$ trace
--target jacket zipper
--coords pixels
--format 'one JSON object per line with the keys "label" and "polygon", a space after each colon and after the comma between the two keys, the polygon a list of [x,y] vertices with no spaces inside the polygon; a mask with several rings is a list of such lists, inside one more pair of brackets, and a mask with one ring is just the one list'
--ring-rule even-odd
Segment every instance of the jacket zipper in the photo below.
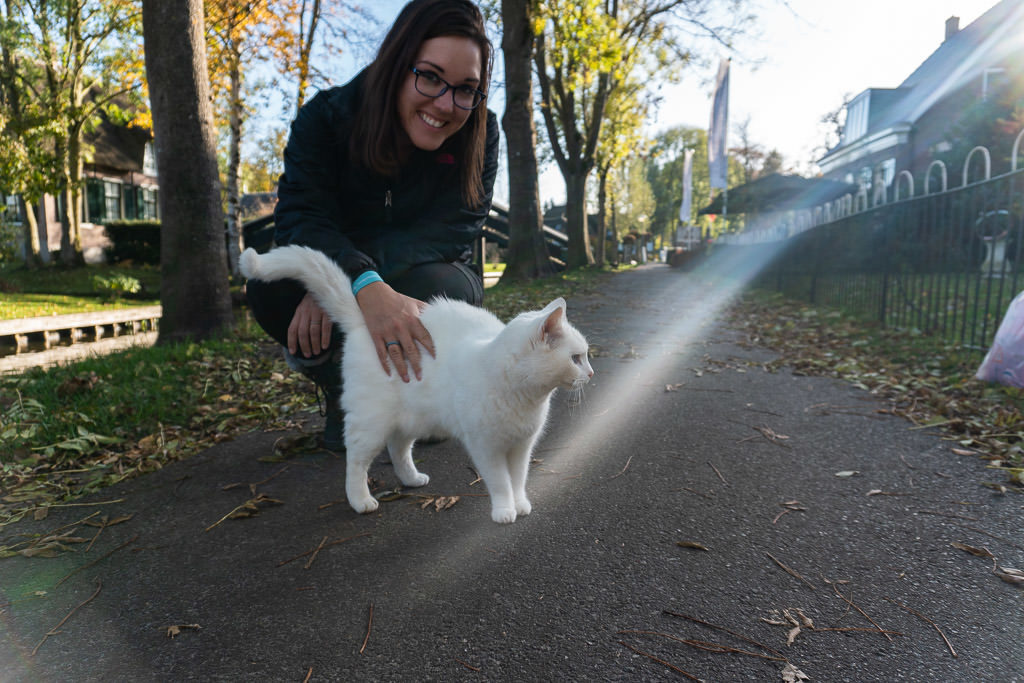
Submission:
{"label": "jacket zipper", "polygon": [[392,221],[392,192],[389,188],[385,193],[385,202],[384,200],[386,222],[390,224]]}

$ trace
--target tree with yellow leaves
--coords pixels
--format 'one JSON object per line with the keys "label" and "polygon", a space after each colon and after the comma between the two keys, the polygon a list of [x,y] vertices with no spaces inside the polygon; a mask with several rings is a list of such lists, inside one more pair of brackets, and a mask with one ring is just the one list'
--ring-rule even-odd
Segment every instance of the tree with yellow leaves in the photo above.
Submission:
{"label": "tree with yellow leaves", "polygon": [[[21,184],[30,202],[39,183],[59,190],[63,200],[61,261],[66,264],[80,263],[82,259],[80,230],[83,176],[83,133],[96,123],[102,110],[112,107],[115,99],[123,96],[132,98],[133,108],[145,110],[142,100],[144,90],[139,7],[133,0],[6,0],[0,39],[3,44],[3,80],[8,99],[17,91],[18,112],[37,118],[40,125],[29,127],[41,136],[38,143],[51,153],[53,177]],[[32,171],[32,163],[19,166]],[[25,126],[27,118],[15,123]]]}

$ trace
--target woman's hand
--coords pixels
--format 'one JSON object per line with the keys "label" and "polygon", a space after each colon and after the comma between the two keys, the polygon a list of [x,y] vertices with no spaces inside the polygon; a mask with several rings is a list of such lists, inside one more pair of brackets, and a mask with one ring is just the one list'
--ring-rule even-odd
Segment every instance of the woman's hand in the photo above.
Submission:
{"label": "woman's hand", "polygon": [[311,294],[307,293],[296,309],[287,331],[288,350],[293,356],[297,355],[297,350],[301,349],[302,355],[308,358],[317,355],[329,347],[332,330],[332,322],[315,301]]}
{"label": "woman's hand", "polygon": [[361,288],[357,296],[357,302],[362,312],[382,365],[386,373],[390,375],[389,359],[394,365],[403,381],[409,382],[408,364],[412,367],[416,379],[422,379],[420,344],[433,357],[435,352],[432,340],[429,333],[419,320],[419,315],[428,304],[397,292],[384,282],[377,282]]}

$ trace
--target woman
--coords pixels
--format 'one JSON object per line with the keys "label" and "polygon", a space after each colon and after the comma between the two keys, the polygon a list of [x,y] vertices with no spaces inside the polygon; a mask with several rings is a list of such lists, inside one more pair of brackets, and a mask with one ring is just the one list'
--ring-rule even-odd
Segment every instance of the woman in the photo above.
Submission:
{"label": "woman", "polygon": [[[470,0],[414,0],[403,8],[380,48],[375,60],[348,84],[320,92],[297,114],[285,152],[285,170],[279,182],[275,237],[278,245],[299,244],[315,248],[333,258],[347,273],[386,373],[393,366],[403,381],[410,382],[409,369],[419,380],[421,351],[433,354],[432,340],[418,317],[428,298],[439,295],[480,305],[484,293],[480,276],[470,265],[473,243],[490,208],[498,151],[497,117],[482,105],[489,84],[492,50],[479,9]],[[320,308],[296,281],[250,282],[246,290],[253,313],[260,325],[287,349],[288,363],[308,376],[326,393],[327,413],[323,444],[334,451],[343,448],[343,415],[340,409],[340,351],[343,338]]]}

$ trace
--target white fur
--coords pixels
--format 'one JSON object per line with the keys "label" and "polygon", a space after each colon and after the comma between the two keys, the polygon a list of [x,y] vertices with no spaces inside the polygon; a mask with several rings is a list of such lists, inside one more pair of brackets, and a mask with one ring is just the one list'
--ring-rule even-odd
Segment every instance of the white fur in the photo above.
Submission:
{"label": "white fur", "polygon": [[532,450],[547,418],[550,397],[556,388],[580,389],[592,375],[586,339],[565,319],[565,301],[559,297],[540,311],[523,313],[506,325],[489,312],[460,301],[434,299],[420,317],[434,341],[436,358],[422,352],[422,381],[403,383],[394,371],[389,377],[381,366],[345,273],[321,251],[289,245],[260,256],[250,248],[241,255],[240,269],[247,278],[267,280],[297,278],[346,335],[342,363],[345,440],[347,454],[346,491],[350,505],[360,513],[373,512],[379,505],[367,487],[367,471],[373,459],[386,444],[398,478],[407,486],[424,486],[430,478],[416,469],[410,452],[415,439],[430,436],[453,436],[464,445],[491,495],[493,521],[508,523],[532,510],[524,488]]}

